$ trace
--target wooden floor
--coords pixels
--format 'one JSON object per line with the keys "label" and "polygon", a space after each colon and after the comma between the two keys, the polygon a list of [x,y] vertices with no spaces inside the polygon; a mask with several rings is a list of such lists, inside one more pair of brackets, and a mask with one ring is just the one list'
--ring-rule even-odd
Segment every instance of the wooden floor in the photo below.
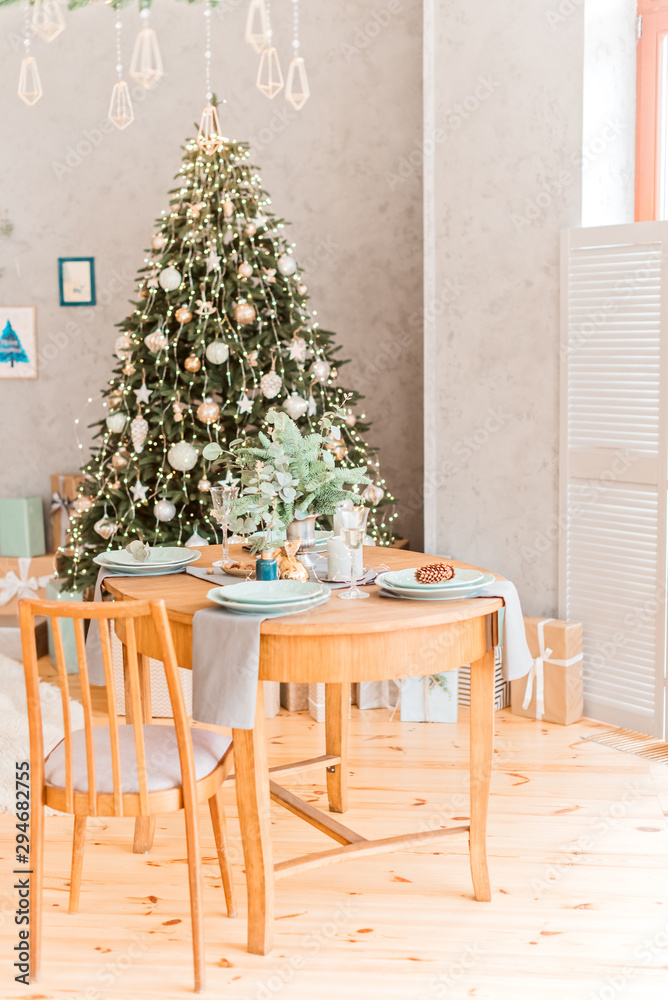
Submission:
{"label": "wooden floor", "polygon": [[[279,882],[277,892],[276,950],[267,958],[246,953],[243,867],[233,787],[225,787],[240,908],[239,919],[227,920],[207,812],[201,813],[209,997],[256,1000],[436,1000],[440,997],[507,1000],[612,1000],[616,997],[666,1000],[668,989],[668,768],[579,738],[597,727],[585,722],[565,728],[513,717],[508,710],[498,713],[489,838],[492,904],[476,903],[472,897],[465,836],[428,848],[325,868]],[[0,934],[0,996],[42,1000],[117,1000],[184,997],[193,990],[182,816],[158,819],[156,844],[150,856],[132,855],[132,821],[89,821],[80,914],[66,913],[72,819],[51,816],[48,821],[43,974],[30,988],[12,985],[13,899],[8,875],[13,818],[0,816],[3,874]],[[354,711],[351,725],[350,808],[344,822],[371,837],[451,825],[467,816],[467,712],[457,726],[402,724],[384,710]],[[268,722],[271,764],[323,753],[324,728],[303,714],[282,714]],[[277,860],[332,844],[276,805],[272,814]],[[325,776],[313,772],[284,781],[314,804],[325,805]]]}

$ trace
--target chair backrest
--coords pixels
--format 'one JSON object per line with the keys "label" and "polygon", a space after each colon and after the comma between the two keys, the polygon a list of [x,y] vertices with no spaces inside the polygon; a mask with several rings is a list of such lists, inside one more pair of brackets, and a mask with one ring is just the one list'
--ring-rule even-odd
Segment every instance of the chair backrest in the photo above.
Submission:
{"label": "chair backrest", "polygon": [[[37,615],[49,618],[53,633],[58,685],[61,697],[64,728],[65,777],[64,810],[73,813],[75,794],[73,776],[73,747],[70,710],[70,689],[60,620],[72,621],[81,686],[86,754],[88,815],[123,815],[123,779],[119,741],[119,727],[114,686],[110,627],[114,627],[123,643],[126,701],[126,722],[133,722],[140,816],[149,814],[147,777],[152,763],[146,759],[143,723],[151,719],[148,658],[138,654],[136,624],[143,628],[151,625],[158,637],[172,709],[180,760],[184,794],[195,788],[195,776],[191,735],[168,618],[163,601],[71,602],[21,599],[19,608],[30,733],[32,792],[35,807],[41,804],[44,784],[44,755],[38,666],[34,622]],[[94,727],[92,696],[89,676],[90,658],[100,655],[103,672],[98,668],[99,680],[104,682],[109,733],[113,784],[112,797],[106,792],[102,811],[95,778]],[[100,643],[90,643],[87,656],[84,621],[98,622]],[[89,634],[92,639],[95,626],[91,624]]]}

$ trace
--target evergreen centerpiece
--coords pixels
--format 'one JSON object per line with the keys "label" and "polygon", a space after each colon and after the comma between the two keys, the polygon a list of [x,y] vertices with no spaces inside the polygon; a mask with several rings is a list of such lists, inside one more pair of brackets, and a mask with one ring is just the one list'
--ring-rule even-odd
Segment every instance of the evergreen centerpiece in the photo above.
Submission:
{"label": "evergreen centerpiece", "polygon": [[380,476],[376,452],[363,438],[369,426],[359,406],[362,397],[339,386],[340,361],[333,334],[320,328],[307,307],[308,291],[290,242],[283,236],[284,221],[274,215],[256,169],[250,164],[248,145],[227,140],[209,156],[193,140],[188,140],[169,211],[163,212],[139,276],[138,298],[130,315],[121,324],[114,348],[118,362],[103,395],[109,414],[97,424],[95,451],[83,469],[85,480],[73,514],[69,549],[60,552],[59,575],[67,578],[66,589],[82,589],[96,580],[95,554],[141,537],[151,544],[200,544],[220,542],[220,530],[211,517],[210,485],[226,471],[205,447],[213,442],[228,455],[231,441],[258,435],[270,409],[279,406],[306,433],[317,426],[324,413],[346,404],[342,427],[332,426],[326,444],[337,469],[348,470],[364,465],[374,477],[362,492],[376,514],[369,530],[380,545],[392,541],[393,500]]}
{"label": "evergreen centerpiece", "polygon": [[[270,438],[260,431],[257,444],[241,439],[232,443],[231,449],[241,470],[241,493],[232,510],[231,530],[243,534],[263,532],[269,542],[272,533],[297,521],[320,515],[333,515],[338,504],[350,498],[351,494],[344,486],[370,483],[365,467],[337,466],[328,444],[342,414],[336,411],[324,413],[319,422],[320,431],[303,436],[298,426],[286,413],[270,410],[265,422],[273,427]],[[255,546],[258,550],[265,543],[262,538]]]}

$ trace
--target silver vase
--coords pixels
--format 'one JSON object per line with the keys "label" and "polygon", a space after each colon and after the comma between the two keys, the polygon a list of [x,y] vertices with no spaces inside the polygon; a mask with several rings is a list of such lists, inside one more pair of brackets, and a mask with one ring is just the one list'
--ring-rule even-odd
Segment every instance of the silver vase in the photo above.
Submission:
{"label": "silver vase", "polygon": [[311,570],[318,558],[316,550],[315,526],[317,515],[310,515],[302,519],[295,519],[286,527],[286,536],[289,541],[300,540],[300,545],[295,557]]}

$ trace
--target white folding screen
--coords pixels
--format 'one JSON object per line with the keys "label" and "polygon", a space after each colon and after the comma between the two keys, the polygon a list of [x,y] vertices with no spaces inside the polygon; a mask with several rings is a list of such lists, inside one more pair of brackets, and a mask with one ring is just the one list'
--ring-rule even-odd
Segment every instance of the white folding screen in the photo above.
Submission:
{"label": "white folding screen", "polygon": [[666,533],[668,457],[668,222],[650,222],[592,229],[567,230],[562,235],[560,537],[560,616],[584,623],[585,713],[595,719],[658,736],[664,735],[665,715],[666,605]]}

